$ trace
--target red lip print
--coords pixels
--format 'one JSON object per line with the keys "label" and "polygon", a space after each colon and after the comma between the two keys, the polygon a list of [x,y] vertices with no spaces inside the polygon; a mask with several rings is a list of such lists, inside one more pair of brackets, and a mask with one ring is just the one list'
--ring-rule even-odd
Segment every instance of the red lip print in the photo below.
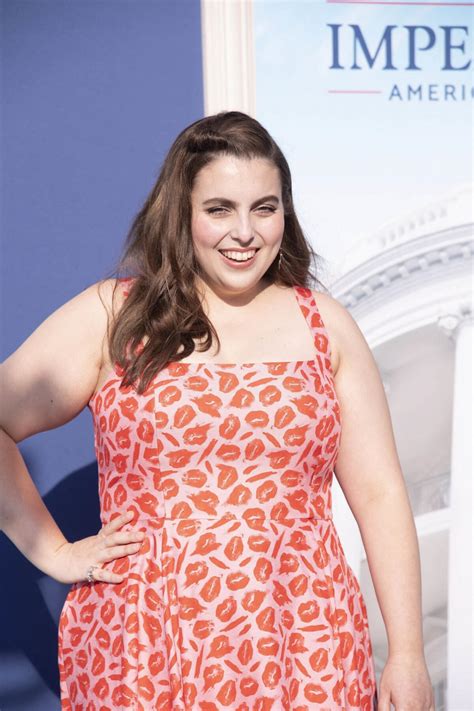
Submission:
{"label": "red lip print", "polygon": [[236,388],[239,384],[239,380],[235,374],[227,371],[219,371],[219,379],[218,383],[219,387],[219,391],[222,393],[229,393]]}
{"label": "red lip print", "polygon": [[83,606],[81,610],[80,617],[80,621],[84,623],[90,623],[93,619],[95,615],[96,603],[90,603]]}
{"label": "red lip print", "polygon": [[306,591],[308,587],[308,578],[306,574],[301,574],[292,579],[289,583],[289,587],[290,591],[294,597],[302,596]]}
{"label": "red lip print", "polygon": [[75,647],[79,645],[81,642],[83,634],[84,636],[85,631],[84,629],[77,627],[71,629],[70,634],[70,641],[72,646]]}
{"label": "red lip print", "polygon": [[182,449],[168,454],[169,462],[169,466],[173,468],[182,468],[188,465],[191,458],[193,454],[193,452],[189,450]]}
{"label": "red lip print", "polygon": [[248,586],[249,580],[249,576],[245,574],[240,571],[226,575],[225,581],[227,586],[229,590],[239,590],[244,588]]}
{"label": "red lip print", "polygon": [[239,447],[235,445],[228,444],[224,444],[216,450],[216,455],[223,460],[229,460],[234,461],[239,459],[241,452]]}
{"label": "red lip print", "polygon": [[265,686],[271,689],[275,688],[278,684],[281,677],[281,670],[279,665],[274,662],[268,662],[266,665],[262,674],[262,680]]}
{"label": "red lip print", "polygon": [[329,662],[329,657],[327,649],[321,647],[315,652],[310,656],[309,660],[311,668],[316,672],[320,672],[324,671],[327,667]]}
{"label": "red lip print", "polygon": [[159,638],[162,636],[162,627],[158,618],[150,613],[142,612],[141,614],[143,629],[149,640],[150,644],[154,646]]}
{"label": "red lip print", "polygon": [[145,676],[141,676],[143,677],[139,677],[137,682],[139,695],[147,701],[151,701],[154,697],[155,689],[153,684],[149,678]]}
{"label": "red lip print", "polygon": [[143,494],[135,499],[137,504],[144,513],[151,516],[155,515],[158,508],[158,501],[156,497],[151,494],[148,492]]}
{"label": "red lip print", "polygon": [[192,376],[188,376],[185,382],[186,388],[189,390],[201,391],[205,391],[209,387],[209,383],[207,379],[203,377],[199,376],[194,376],[190,375]]}
{"label": "red lip print", "polygon": [[109,686],[105,678],[101,678],[96,684],[93,689],[95,694],[100,700],[104,700],[109,694]]}
{"label": "red lip print", "polygon": [[202,511],[211,515],[217,515],[216,507],[219,501],[217,496],[211,492],[200,492],[197,494],[191,494],[189,497],[192,501],[196,509]]}
{"label": "red lip print", "polygon": [[134,397],[129,397],[119,402],[119,406],[122,416],[130,420],[135,421],[135,415],[138,408],[138,400]]}
{"label": "red lip print", "polygon": [[160,597],[156,591],[152,588],[148,588],[145,592],[144,597],[146,605],[150,610],[154,612],[158,610],[162,605],[162,601]]}
{"label": "red lip print", "polygon": [[130,688],[124,684],[121,684],[115,688],[112,693],[112,701],[115,707],[117,708],[121,706],[130,707],[134,702],[134,695]]}
{"label": "red lip print", "polygon": [[207,474],[199,469],[190,469],[183,474],[183,483],[187,486],[193,486],[197,489],[201,489],[205,484],[207,480]]}
{"label": "red lip print", "polygon": [[280,389],[273,385],[269,385],[261,390],[259,398],[262,405],[267,407],[272,405],[280,400],[282,396]]}
{"label": "red lip print", "polygon": [[245,415],[245,422],[249,424],[252,429],[261,428],[265,427],[270,423],[270,419],[268,414],[262,410],[255,410]]}
{"label": "red lip print", "polygon": [[234,648],[230,643],[227,635],[217,635],[211,642],[208,657],[216,657],[220,658],[231,653]]}
{"label": "red lip print", "polygon": [[319,684],[309,683],[304,686],[304,695],[306,699],[312,703],[318,703],[320,704],[326,701],[328,697],[327,693],[325,692]]}
{"label": "red lip print", "polygon": [[265,518],[264,512],[260,509],[256,508],[248,508],[243,514],[243,518],[249,528],[264,530],[267,530],[264,524]]}
{"label": "red lip print", "polygon": [[300,397],[292,399],[292,401],[299,412],[304,415],[308,417],[310,420],[315,419],[318,408],[318,402],[316,398],[312,396],[306,394]]}
{"label": "red lip print", "polygon": [[320,615],[320,608],[318,604],[314,599],[309,601],[301,604],[298,608],[298,615],[302,622],[308,623],[318,619]]}
{"label": "red lip print", "polygon": [[165,658],[162,652],[155,652],[150,655],[148,665],[149,671],[152,676],[156,676],[158,673],[164,669]]}
{"label": "red lip print", "polygon": [[315,580],[312,584],[312,588],[314,592],[318,597],[327,598],[334,596],[334,590],[331,578],[329,576],[325,576],[325,579],[319,579]]}
{"label": "red lip print", "polygon": [[223,622],[228,622],[234,615],[236,611],[237,607],[237,603],[233,597],[226,597],[216,608],[216,614],[217,618]]}
{"label": "red lip print", "polygon": [[[199,520],[195,519],[190,521],[184,520],[179,523],[176,529],[178,535],[186,538],[192,536],[199,530],[200,526]],[[171,516],[175,518],[180,518],[180,516]],[[174,510],[173,508],[172,514],[174,514]]]}
{"label": "red lip print", "polygon": [[173,385],[165,387],[161,392],[158,393],[158,401],[161,407],[168,407],[176,402],[180,400],[182,395],[180,389]]}
{"label": "red lip print", "polygon": [[286,451],[281,451],[276,453],[271,452],[269,456],[269,463],[271,468],[275,469],[279,469],[284,468],[288,466],[291,460],[291,456],[290,452]]}
{"label": "red lip print", "polygon": [[240,558],[243,552],[243,546],[242,539],[238,536],[233,536],[226,545],[224,549],[224,553],[228,560],[235,561]]}
{"label": "red lip print", "polygon": [[207,414],[213,417],[219,417],[220,409],[222,405],[222,401],[218,397],[208,394],[199,397],[191,398],[192,402],[194,402],[198,408],[202,413]]}
{"label": "red lip print", "polygon": [[329,562],[329,556],[322,541],[317,541],[317,546],[316,550],[313,554],[313,559],[318,567],[321,569],[325,569]]}
{"label": "red lip print", "polygon": [[252,697],[250,696],[255,696],[258,690],[258,685],[254,678],[244,677],[240,683],[240,690],[243,696]]}
{"label": "red lip print", "polygon": [[[185,427],[191,423],[196,416],[196,412],[194,408],[189,405],[183,405],[177,409],[173,419],[173,426],[177,428],[181,428]],[[162,423],[163,428],[167,423]]]}
{"label": "red lip print", "polygon": [[261,439],[254,439],[246,446],[245,451],[245,458],[250,461],[253,461],[261,457],[265,450],[265,445]]}
{"label": "red lip print", "polygon": [[221,591],[221,587],[220,578],[217,576],[212,576],[205,584],[200,591],[200,596],[204,601],[209,603],[218,598]]}
{"label": "red lip print", "polygon": [[255,580],[262,583],[267,581],[273,573],[273,567],[271,561],[265,558],[260,558],[257,562],[254,568],[254,576]]}
{"label": "red lip print", "polygon": [[276,483],[271,480],[267,480],[262,485],[257,488],[256,495],[257,500],[262,504],[269,501],[277,496],[278,489]]}
{"label": "red lip print", "polygon": [[118,447],[126,449],[130,448],[131,444],[130,435],[130,427],[122,428],[117,431],[116,438],[116,442]]}
{"label": "red lip print", "polygon": [[205,444],[208,438],[208,432],[211,425],[207,424],[186,429],[183,436],[183,440],[187,445],[194,446]]}
{"label": "red lip print", "polygon": [[262,610],[256,617],[256,621],[258,626],[260,630],[267,632],[276,633],[275,622],[275,610],[271,607],[267,607]]}
{"label": "red lip print", "polygon": [[231,400],[229,404],[231,408],[237,408],[242,409],[247,408],[251,406],[255,399],[253,394],[249,391],[243,388],[239,388],[234,395]]}
{"label": "red lip print", "polygon": [[187,566],[185,570],[186,578],[185,587],[189,587],[190,585],[195,584],[207,577],[208,571],[209,569],[206,563],[202,561],[198,561]]}
{"label": "red lip print", "polygon": [[212,688],[223,679],[224,673],[221,666],[218,664],[214,664],[205,668],[203,674],[205,685],[205,690]]}
{"label": "red lip print", "polygon": [[273,598],[279,606],[283,606],[290,603],[291,601],[290,597],[288,596],[288,592],[286,587],[276,580],[273,583],[274,587]]}
{"label": "red lip print", "polygon": [[234,438],[239,430],[241,426],[240,421],[238,417],[234,415],[230,415],[224,419],[222,423],[219,427],[219,432],[220,436],[224,439],[230,440]]}
{"label": "red lip print", "polygon": [[299,654],[306,652],[307,648],[305,644],[305,640],[304,636],[300,633],[294,633],[290,635],[288,645],[288,649],[294,654],[298,653]]}
{"label": "red lip print", "polygon": [[263,535],[258,534],[256,535],[249,536],[247,543],[250,550],[257,552],[261,552],[266,553],[270,546],[270,541]]}
{"label": "red lip print", "polygon": [[283,387],[287,390],[291,392],[301,392],[305,387],[305,381],[301,378],[290,376],[283,379]]}
{"label": "red lip print", "polygon": [[194,598],[192,598],[181,596],[180,599],[180,618],[187,620],[194,619],[197,615],[203,611],[204,607]]}
{"label": "red lip print", "polygon": [[212,633],[213,627],[213,622],[204,620],[198,620],[194,623],[193,628],[193,634],[195,638],[200,639],[204,639],[208,637]]}
{"label": "red lip print", "polygon": [[325,439],[329,436],[333,429],[334,425],[334,419],[331,415],[327,417],[322,417],[316,428],[316,434],[319,439]]}
{"label": "red lip print", "polygon": [[154,429],[151,424],[148,420],[143,419],[139,424],[137,430],[137,435],[139,439],[147,443],[152,443],[154,436]]}
{"label": "red lip print", "polygon": [[289,506],[293,509],[302,513],[304,513],[307,511],[308,497],[308,493],[304,490],[300,489],[284,497],[287,499]]}
{"label": "red lip print", "polygon": [[111,599],[105,601],[101,608],[100,613],[101,618],[105,625],[109,624],[113,618],[115,614],[115,605]]}
{"label": "red lip print", "polygon": [[251,490],[247,487],[243,485],[239,485],[234,488],[225,501],[230,505],[239,506],[245,505],[251,498],[252,494]]}
{"label": "red lip print", "polygon": [[257,649],[260,654],[267,656],[276,656],[280,647],[279,643],[273,638],[269,637],[260,639],[257,643]]}
{"label": "red lip print", "polygon": [[252,613],[256,612],[260,607],[265,599],[265,593],[261,591],[253,591],[246,593],[242,601],[242,608]]}
{"label": "red lip print", "polygon": [[234,484],[238,480],[237,472],[236,468],[231,466],[225,465],[217,465],[221,472],[218,476],[217,483],[219,489],[224,489],[228,488]]}
{"label": "red lip print", "polygon": [[235,683],[233,680],[229,680],[224,683],[217,694],[217,698],[218,702],[224,706],[228,706],[234,702],[236,697],[236,692]]}

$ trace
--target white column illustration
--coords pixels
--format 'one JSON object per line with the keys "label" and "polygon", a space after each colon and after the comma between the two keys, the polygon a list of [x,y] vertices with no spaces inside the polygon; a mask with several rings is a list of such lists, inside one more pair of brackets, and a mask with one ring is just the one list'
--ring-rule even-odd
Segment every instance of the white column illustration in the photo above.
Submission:
{"label": "white column illustration", "polygon": [[472,515],[472,418],[473,386],[472,372],[473,364],[473,338],[474,332],[471,306],[440,318],[439,324],[455,342],[455,356],[452,433],[450,507],[454,514],[451,519],[449,549],[448,632],[447,708],[451,711],[467,711],[473,708],[472,683],[473,679],[472,630],[472,550],[473,546]]}

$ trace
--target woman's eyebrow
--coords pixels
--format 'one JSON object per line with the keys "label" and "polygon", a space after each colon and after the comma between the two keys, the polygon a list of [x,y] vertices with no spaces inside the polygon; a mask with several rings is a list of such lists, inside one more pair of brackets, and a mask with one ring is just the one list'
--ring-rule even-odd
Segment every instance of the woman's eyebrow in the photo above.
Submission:
{"label": "woman's eyebrow", "polygon": [[[216,197],[206,200],[201,204],[206,205],[212,202],[218,202],[222,204],[230,206],[235,206],[239,204],[231,200],[226,198],[220,197]],[[255,201],[251,206],[252,208],[259,204],[263,202],[274,202],[278,204],[280,202],[278,197],[274,195],[267,195]]]}

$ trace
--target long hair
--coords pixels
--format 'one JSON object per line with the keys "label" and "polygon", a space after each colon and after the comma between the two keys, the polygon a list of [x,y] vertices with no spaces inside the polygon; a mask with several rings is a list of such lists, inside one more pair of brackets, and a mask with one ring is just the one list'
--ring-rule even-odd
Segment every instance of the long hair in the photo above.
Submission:
{"label": "long hair", "polygon": [[212,324],[205,314],[195,284],[195,277],[202,272],[194,254],[191,230],[191,194],[196,176],[202,168],[218,157],[225,155],[244,159],[263,158],[272,162],[279,170],[284,212],[284,231],[281,247],[282,257],[273,261],[265,274],[265,280],[287,286],[300,285],[308,288],[320,283],[316,276],[318,256],[304,236],[294,210],[290,169],[282,152],[265,128],[255,119],[244,113],[236,111],[224,111],[196,121],[183,130],[174,141],[163,163],[157,180],[141,209],[135,217],[126,238],[124,251],[113,273],[133,277],[129,294],[117,315],[110,319],[107,331],[110,358],[121,370],[123,387],[134,385],[139,393],[143,393],[157,373],[169,363],[189,356],[195,349],[194,339],[204,340],[198,352],[208,351],[215,339],[220,349],[219,338]]}

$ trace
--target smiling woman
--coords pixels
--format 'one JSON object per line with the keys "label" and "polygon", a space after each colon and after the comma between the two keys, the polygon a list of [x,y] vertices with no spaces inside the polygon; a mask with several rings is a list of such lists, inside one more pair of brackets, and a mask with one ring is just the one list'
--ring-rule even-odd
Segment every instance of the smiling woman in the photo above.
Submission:
{"label": "smiling woman", "polygon": [[[222,261],[231,268],[244,271],[256,266],[258,278],[263,276],[274,260],[281,244],[285,225],[279,171],[273,163],[263,158],[239,158],[227,155],[218,157],[200,171],[195,181],[191,197],[192,207],[192,230],[194,251],[202,272],[206,275],[208,284],[214,283],[214,291],[219,288],[223,296],[226,292],[229,299],[231,285],[226,284],[232,273],[223,270],[220,276],[213,269],[212,255],[217,250],[222,256]],[[227,197],[207,197],[216,193],[237,196],[238,200]],[[255,270],[249,274],[249,279],[256,281]],[[264,192],[262,197],[254,199],[255,192]]]}
{"label": "smiling woman", "polygon": [[[0,525],[18,548],[45,573],[72,585],[59,620],[59,658],[62,709],[68,711],[86,708],[178,711],[271,708],[287,711],[376,709],[378,696],[365,602],[357,580],[346,559],[332,516],[331,482],[336,471],[365,535],[394,648],[402,651],[387,668],[387,678],[407,679],[425,694],[427,680],[421,657],[404,651],[420,647],[416,588],[405,586],[411,617],[400,613],[395,583],[415,576],[412,525],[403,491],[382,384],[368,346],[348,313],[335,299],[311,288],[317,280],[309,268],[314,257],[294,212],[289,166],[275,142],[256,120],[239,112],[223,112],[191,124],[174,141],[157,182],[131,227],[118,277],[91,286],[52,314],[3,365]],[[98,465],[102,528],[96,536],[68,543],[44,506],[15,445],[26,436],[67,422],[87,405],[92,413]]]}

